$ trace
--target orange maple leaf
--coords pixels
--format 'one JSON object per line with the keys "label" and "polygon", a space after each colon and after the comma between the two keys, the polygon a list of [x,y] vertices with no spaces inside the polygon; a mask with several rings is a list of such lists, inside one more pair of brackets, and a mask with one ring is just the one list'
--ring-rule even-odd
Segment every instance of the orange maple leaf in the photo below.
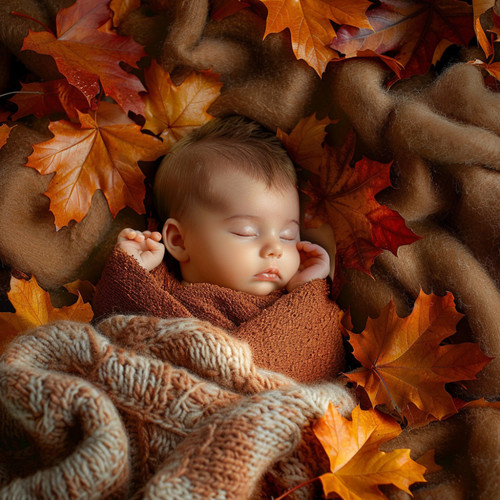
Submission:
{"label": "orange maple leaf", "polygon": [[15,336],[24,331],[53,321],[65,319],[74,321],[89,322],[94,315],[90,304],[84,303],[80,295],[73,305],[60,308],[53,308],[49,294],[38,285],[36,280],[33,276],[29,281],[16,279],[12,277],[10,283],[9,300],[16,311],[15,313],[0,313],[0,354]]}
{"label": "orange maple leaf", "polygon": [[408,229],[400,215],[386,208],[381,208],[374,195],[390,184],[390,163],[385,164],[365,158],[357,162],[353,169],[350,165],[354,153],[356,137],[354,132],[350,132],[341,147],[325,145],[323,158],[317,173],[310,176],[308,186],[304,191],[312,199],[306,207],[305,220],[307,227],[317,227],[326,222],[331,226],[337,243],[337,251],[345,267],[358,269],[368,274],[375,258],[385,248],[395,253],[399,245],[411,243],[419,238]]}
{"label": "orange maple leaf", "polygon": [[141,133],[140,127],[131,121],[115,103],[102,102],[95,116],[79,113],[80,125],[63,120],[50,123],[49,128],[54,135],[52,139],[32,146],[34,150],[28,159],[27,166],[35,169],[42,174],[50,174],[55,173],[45,194],[50,198],[50,209],[54,215],[57,229],[66,225],[72,220],[80,222],[89,210],[92,197],[97,189],[101,190],[106,198],[113,217],[124,207],[129,206],[139,213],[144,213],[143,201],[145,196],[144,176],[137,164],[138,160],[152,161],[162,154],[163,147],[161,141],[153,136]]}
{"label": "orange maple leaf", "polygon": [[337,37],[328,45],[346,56],[346,58],[358,57],[361,51],[370,50],[380,54],[389,53],[405,67],[401,72],[401,77],[406,78],[415,74],[423,74],[427,72],[433,60],[434,53],[442,39],[466,47],[474,35],[472,24],[472,7],[465,2],[458,0],[432,0],[424,1],[402,0],[385,0],[378,6],[368,10],[367,15],[373,30],[342,25],[337,31]]}
{"label": "orange maple leaf", "polygon": [[315,423],[313,430],[329,457],[331,471],[320,476],[326,497],[332,493],[349,500],[366,500],[388,498],[379,490],[378,485],[393,484],[398,488],[410,493],[409,486],[416,482],[425,482],[423,474],[427,468],[410,459],[410,449],[397,449],[388,453],[378,450],[381,444],[399,435],[401,431],[399,424],[393,419],[375,410],[362,411],[358,405],[352,412],[352,421],[345,419],[330,403],[326,414]]}
{"label": "orange maple leaf", "polygon": [[[482,61],[478,59],[469,62],[469,63],[483,68],[491,75],[495,78],[500,81],[500,62],[494,62],[495,54],[495,50],[493,44],[492,36],[488,37],[483,29],[479,17],[476,21],[476,32],[478,41],[488,61]],[[493,18],[499,19],[497,15]]]}
{"label": "orange maple leaf", "polygon": [[3,125],[0,125],[0,148],[2,148],[6,143],[8,139],[9,135],[11,131],[11,127],[5,124],[1,124]]}
{"label": "orange maple leaf", "polygon": [[321,76],[330,60],[336,56],[335,52],[327,46],[335,36],[335,31],[330,21],[335,21],[338,25],[346,24],[363,28],[371,28],[365,12],[372,3],[368,0],[339,0],[335,2],[327,0],[262,0],[268,10],[264,38],[270,33],[276,33],[288,28],[291,35],[292,48],[297,59],[304,59]]}
{"label": "orange maple leaf", "polygon": [[311,116],[301,119],[291,132],[292,133],[288,134],[278,128],[277,135],[287,150],[291,158],[299,165],[316,174],[322,161],[323,153],[322,145],[326,136],[326,126],[334,122],[327,117],[319,121],[314,114]]}
{"label": "orange maple leaf", "polygon": [[107,95],[111,97],[126,111],[132,111],[137,114],[143,114],[143,104],[138,93],[145,90],[139,79],[134,75],[123,70],[119,62],[123,62],[133,67],[137,67],[137,61],[146,55],[143,48],[130,37],[122,37],[108,29],[111,13],[107,5],[108,0],[77,0],[73,5],[59,11],[56,18],[57,36],[47,31],[34,32],[30,30],[23,43],[22,50],[30,50],[53,57],[59,70],[67,79],[69,83],[80,90],[90,104],[99,91],[99,80]]}
{"label": "orange maple leaf", "polygon": [[64,79],[43,82],[37,82],[22,84],[22,90],[12,98],[10,100],[18,106],[18,110],[11,118],[15,120],[32,114],[39,118],[59,112],[65,112],[70,119],[75,119],[78,117],[77,110],[86,112],[89,108],[89,104],[81,92],[75,87],[71,85]]}
{"label": "orange maple leaf", "polygon": [[144,128],[160,135],[164,143],[164,153],[168,150],[174,143],[194,129],[209,121],[213,118],[207,111],[208,107],[219,97],[222,84],[218,79],[218,75],[210,72],[193,72],[178,86],[174,85],[168,73],[157,63],[154,61],[145,73],[145,81],[149,93],[144,97],[146,122]]}
{"label": "orange maple leaf", "polygon": [[413,412],[412,404],[419,412],[441,419],[457,412],[452,397],[445,389],[446,383],[472,379],[491,359],[483,354],[475,343],[464,343],[453,345],[440,345],[443,340],[454,333],[456,324],[464,316],[455,309],[453,295],[449,292],[443,297],[425,294],[421,291],[415,302],[412,314],[403,318],[397,316],[395,306],[392,300],[382,311],[377,319],[369,318],[362,334],[350,334],[349,341],[353,348],[354,355],[363,367],[346,374],[348,378],[364,388],[373,406],[384,405],[404,416]]}

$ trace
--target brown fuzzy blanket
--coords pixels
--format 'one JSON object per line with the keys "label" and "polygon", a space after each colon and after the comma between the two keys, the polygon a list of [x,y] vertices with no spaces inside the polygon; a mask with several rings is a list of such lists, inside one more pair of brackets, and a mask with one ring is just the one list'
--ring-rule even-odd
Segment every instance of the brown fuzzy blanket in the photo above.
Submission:
{"label": "brown fuzzy blanket", "polygon": [[[95,498],[192,499],[226,498],[230,499],[265,498],[282,493],[318,473],[322,465],[310,426],[311,422],[324,414],[330,399],[342,414],[348,415],[355,404],[355,398],[341,383],[333,382],[315,386],[300,385],[282,375],[257,368],[247,345],[208,323],[195,319],[159,319],[137,316],[113,316],[94,327],[83,323],[59,322],[44,326],[18,338],[7,350],[0,363],[0,498],[75,499]],[[297,498],[311,498],[312,492],[305,488]]]}
{"label": "brown fuzzy blanket", "polygon": [[118,249],[111,253],[95,292],[93,306],[96,318],[115,313],[142,313],[164,318],[173,317],[194,317],[208,321],[215,326],[228,330],[233,337],[247,342],[251,349],[257,366],[282,373],[301,382],[312,382],[335,378],[345,365],[345,355],[339,321],[339,308],[329,297],[329,287],[326,280],[316,280],[305,284],[290,293],[278,291],[266,296],[257,296],[207,283],[183,285],[169,272],[164,262],[151,273],[147,272],[131,257]]}
{"label": "brown fuzzy blanket", "polygon": [[[367,58],[331,63],[321,80],[304,62],[295,60],[287,33],[271,34],[263,40],[264,21],[246,9],[221,21],[210,20],[208,0],[148,0],[155,13],[142,9],[123,22],[123,34],[132,34],[178,81],[190,70],[214,69],[224,84],[221,95],[209,110],[215,116],[239,112],[270,127],[290,131],[301,118],[316,112],[341,118],[356,130],[361,152],[378,161],[392,161],[393,185],[377,198],[399,212],[422,240],[399,248],[397,257],[386,251],[376,258],[371,277],[354,270],[346,271],[346,284],[338,300],[342,308],[350,307],[356,328],[362,329],[367,316],[376,316],[391,297],[396,301],[399,314],[408,314],[420,289],[439,294],[452,291],[465,318],[458,325],[460,339],[478,341],[486,354],[495,357],[477,381],[469,384],[477,395],[500,398],[500,212],[497,207],[500,196],[500,95],[486,88],[480,69],[458,62],[439,75],[434,73],[386,88],[390,76],[383,65]],[[121,227],[146,228],[146,221],[126,210],[113,219],[101,192],[95,192],[90,211],[83,221],[56,231],[45,195],[50,176],[42,176],[24,166],[33,144],[49,138],[46,123],[34,121],[31,127],[19,125],[12,130],[8,143],[0,151],[0,255],[5,293],[11,269],[35,275],[39,283],[55,295],[62,285],[78,278],[97,281]],[[433,448],[449,475],[440,475],[416,498],[495,498],[498,494],[499,419],[497,410],[476,409],[417,431],[405,431],[400,439],[418,452]],[[29,29],[40,29],[36,22],[9,14],[14,10],[26,12],[52,27],[57,12],[73,0],[2,0],[0,10],[0,89],[7,92],[9,79],[20,65],[43,81],[59,77],[52,59],[20,48]],[[4,416],[1,427],[12,429],[12,444],[30,443],[34,439]],[[20,461],[6,459],[10,467],[2,466],[0,476],[7,477]],[[63,441],[79,440],[79,432],[63,434]],[[26,445],[27,461],[36,462]],[[74,401],[78,403],[78,392],[69,392]],[[114,408],[105,397],[101,397],[107,408]],[[135,443],[137,431],[130,438]]]}

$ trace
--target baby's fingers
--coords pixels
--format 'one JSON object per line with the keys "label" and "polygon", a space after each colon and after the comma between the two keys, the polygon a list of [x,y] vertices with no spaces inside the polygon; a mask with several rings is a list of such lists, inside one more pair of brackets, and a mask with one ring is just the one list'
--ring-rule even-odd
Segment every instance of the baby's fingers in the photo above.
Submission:
{"label": "baby's fingers", "polygon": [[118,242],[129,241],[135,241],[140,242],[144,240],[144,236],[142,232],[134,230],[130,228],[124,228],[119,234],[117,240]]}
{"label": "baby's fingers", "polygon": [[145,240],[147,249],[151,251],[157,251],[162,248],[163,248],[164,244],[151,237]]}
{"label": "baby's fingers", "polygon": [[312,243],[308,241],[299,241],[297,244],[297,249],[301,252],[305,253],[309,256],[323,256],[327,253],[324,248],[316,244]]}
{"label": "baby's fingers", "polygon": [[152,231],[144,231],[143,234],[145,237],[145,238],[153,240],[157,242],[159,242],[161,239],[162,238],[161,233],[160,233],[156,231],[150,232]]}

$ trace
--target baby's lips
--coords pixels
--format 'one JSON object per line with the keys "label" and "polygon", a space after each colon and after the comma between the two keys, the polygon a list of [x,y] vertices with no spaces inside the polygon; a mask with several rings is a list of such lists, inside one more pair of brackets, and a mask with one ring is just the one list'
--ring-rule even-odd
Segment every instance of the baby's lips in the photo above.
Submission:
{"label": "baby's lips", "polygon": [[276,268],[269,268],[255,275],[255,279],[265,281],[277,281],[282,278],[281,277],[278,269]]}

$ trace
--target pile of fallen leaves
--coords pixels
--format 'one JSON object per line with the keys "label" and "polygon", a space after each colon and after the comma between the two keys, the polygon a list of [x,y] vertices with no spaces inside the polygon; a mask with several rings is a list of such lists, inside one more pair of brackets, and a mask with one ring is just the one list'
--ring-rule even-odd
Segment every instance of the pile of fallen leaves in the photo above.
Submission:
{"label": "pile of fallen leaves", "polygon": [[[223,83],[216,74],[191,72],[179,86],[173,83],[168,73],[131,38],[118,35],[117,29],[124,18],[141,5],[141,0],[79,0],[57,14],[55,33],[45,26],[26,35],[22,49],[52,56],[63,78],[57,80],[20,82],[0,106],[0,148],[7,142],[11,128],[33,116],[50,121],[51,139],[35,145],[25,165],[51,177],[47,194],[57,229],[86,217],[94,192],[102,190],[113,216],[126,206],[145,214],[146,181],[139,162],[159,160],[179,138],[212,118],[206,111],[219,95]],[[358,386],[364,406],[353,411],[352,420],[343,419],[332,406],[325,417],[317,423],[314,430],[330,459],[331,470],[320,477],[326,494],[333,493],[343,498],[377,498],[383,496],[377,485],[391,483],[407,492],[414,482],[423,481],[427,464],[414,463],[406,449],[383,454],[378,445],[396,436],[404,425],[418,426],[456,413],[466,404],[448,393],[448,385],[474,378],[489,360],[474,344],[442,344],[452,334],[461,315],[456,311],[451,293],[441,297],[420,293],[410,316],[399,319],[391,302],[377,319],[369,319],[363,333],[352,333],[348,313],[342,320],[359,367],[345,375]],[[428,72],[451,46],[467,46],[475,35],[486,57],[472,62],[497,79],[500,71],[495,52],[500,33],[500,19],[491,8],[487,18],[479,16],[494,3],[453,0],[335,0],[211,0],[211,17],[217,20],[249,8],[266,20],[266,35],[288,29],[292,51],[322,76],[327,66],[345,58],[378,57],[394,72],[394,80]],[[374,260],[385,248],[396,254],[399,246],[410,244],[418,239],[398,213],[377,202],[376,194],[390,186],[390,163],[381,163],[357,154],[355,132],[348,133],[339,145],[328,133],[336,120],[328,116],[319,120],[315,115],[303,118],[290,133],[276,132],[297,165],[304,193],[309,197],[305,212],[306,225],[314,227],[329,223],[337,245],[337,269],[352,268],[369,274]],[[0,313],[0,353],[14,336],[29,328],[57,319],[92,320],[92,308],[80,297],[81,283],[67,285],[79,298],[72,306],[54,309],[48,293],[38,286],[34,277],[29,281],[12,278],[9,299],[16,312]],[[24,12],[12,12],[13,16],[30,17]]]}

